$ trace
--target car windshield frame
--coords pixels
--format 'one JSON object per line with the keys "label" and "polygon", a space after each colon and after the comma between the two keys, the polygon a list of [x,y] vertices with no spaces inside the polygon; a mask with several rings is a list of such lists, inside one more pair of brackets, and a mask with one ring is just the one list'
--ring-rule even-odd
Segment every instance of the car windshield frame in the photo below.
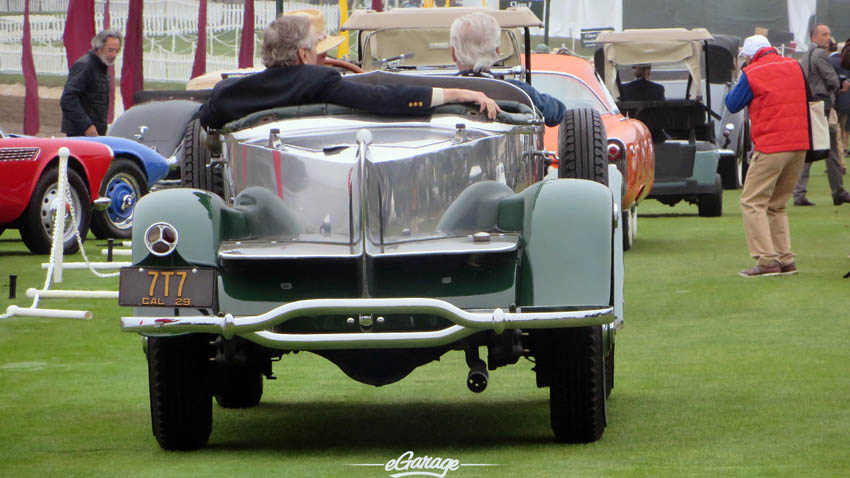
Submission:
{"label": "car windshield frame", "polygon": [[581,88],[593,98],[600,108],[593,108],[603,114],[615,114],[618,112],[612,98],[603,98],[589,85],[584,80],[573,74],[565,72],[549,70],[533,70],[533,86],[539,91],[550,95],[563,102],[568,108],[579,107],[585,107],[584,105],[580,106],[572,106],[560,95],[555,94],[550,90],[541,87],[541,83],[540,78],[552,77],[554,76],[569,79],[580,85]]}

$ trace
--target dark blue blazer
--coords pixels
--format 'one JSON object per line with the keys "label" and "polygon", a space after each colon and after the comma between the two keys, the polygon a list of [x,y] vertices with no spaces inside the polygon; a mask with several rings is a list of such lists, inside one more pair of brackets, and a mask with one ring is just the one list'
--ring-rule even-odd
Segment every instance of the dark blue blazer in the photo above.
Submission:
{"label": "dark blue blazer", "polygon": [[636,79],[636,80],[620,85],[620,101],[661,101],[665,100],[665,90],[663,86],[657,83],[644,79]]}
{"label": "dark blue blazer", "polygon": [[209,100],[200,110],[199,117],[202,126],[210,128],[221,128],[227,123],[255,112],[277,107],[323,103],[335,104],[364,110],[370,113],[404,115],[427,114],[431,106],[432,87],[397,85],[374,85],[345,81],[339,72],[330,67],[314,65],[295,65],[269,68],[261,72],[244,77],[227,79],[216,84]]}

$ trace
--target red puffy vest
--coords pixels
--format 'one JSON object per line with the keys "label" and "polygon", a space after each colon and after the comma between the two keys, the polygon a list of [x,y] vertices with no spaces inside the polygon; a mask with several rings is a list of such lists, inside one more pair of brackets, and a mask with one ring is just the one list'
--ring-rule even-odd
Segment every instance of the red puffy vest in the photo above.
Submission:
{"label": "red puffy vest", "polygon": [[748,108],[751,120],[751,134],[755,150],[764,153],[810,150],[808,110],[805,82],[802,70],[798,63],[792,59],[780,56],[773,47],[765,47],[758,51],[750,64],[744,68],[753,96]]}

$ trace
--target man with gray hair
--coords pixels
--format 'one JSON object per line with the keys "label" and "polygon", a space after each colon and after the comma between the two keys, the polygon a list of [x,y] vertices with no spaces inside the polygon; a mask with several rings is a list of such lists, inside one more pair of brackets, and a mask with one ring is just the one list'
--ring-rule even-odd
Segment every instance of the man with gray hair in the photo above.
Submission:
{"label": "man with gray hair", "polygon": [[254,112],[276,107],[316,103],[330,103],[364,110],[372,113],[405,115],[426,114],[431,107],[453,102],[477,103],[490,119],[494,119],[499,110],[495,102],[483,93],[465,89],[396,85],[373,85],[347,81],[335,70],[321,65],[324,52],[323,40],[311,19],[311,15],[285,15],[280,16],[266,28],[263,36],[262,55],[266,70],[245,77],[226,79],[216,85],[209,100],[199,112],[200,124],[206,128],[220,128],[229,122]]}
{"label": "man with gray hair", "polygon": [[[493,77],[489,72],[490,68],[499,60],[499,48],[501,33],[501,28],[495,18],[482,12],[476,12],[456,19],[451,25],[450,38],[452,57],[462,75],[487,76]],[[559,125],[563,120],[567,107],[560,101],[549,95],[539,92],[532,86],[527,83],[517,80],[504,80],[523,90],[531,99],[533,103],[542,114],[546,125],[551,126]]]}
{"label": "man with gray hair", "polygon": [[62,112],[61,129],[68,136],[97,136],[106,134],[110,83],[107,73],[107,68],[112,65],[120,52],[123,41],[122,35],[118,31],[109,29],[100,32],[92,40],[92,50],[75,62],[70,69],[60,101]]}

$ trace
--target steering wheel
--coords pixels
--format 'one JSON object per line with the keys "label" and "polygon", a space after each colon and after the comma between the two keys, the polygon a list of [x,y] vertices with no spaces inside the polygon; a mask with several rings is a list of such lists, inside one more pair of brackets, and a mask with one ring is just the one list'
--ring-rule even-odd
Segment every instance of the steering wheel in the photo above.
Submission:
{"label": "steering wheel", "polygon": [[329,57],[326,57],[324,61],[326,65],[336,68],[340,68],[348,70],[353,73],[362,73],[365,71],[363,69],[356,65],[347,61]]}

